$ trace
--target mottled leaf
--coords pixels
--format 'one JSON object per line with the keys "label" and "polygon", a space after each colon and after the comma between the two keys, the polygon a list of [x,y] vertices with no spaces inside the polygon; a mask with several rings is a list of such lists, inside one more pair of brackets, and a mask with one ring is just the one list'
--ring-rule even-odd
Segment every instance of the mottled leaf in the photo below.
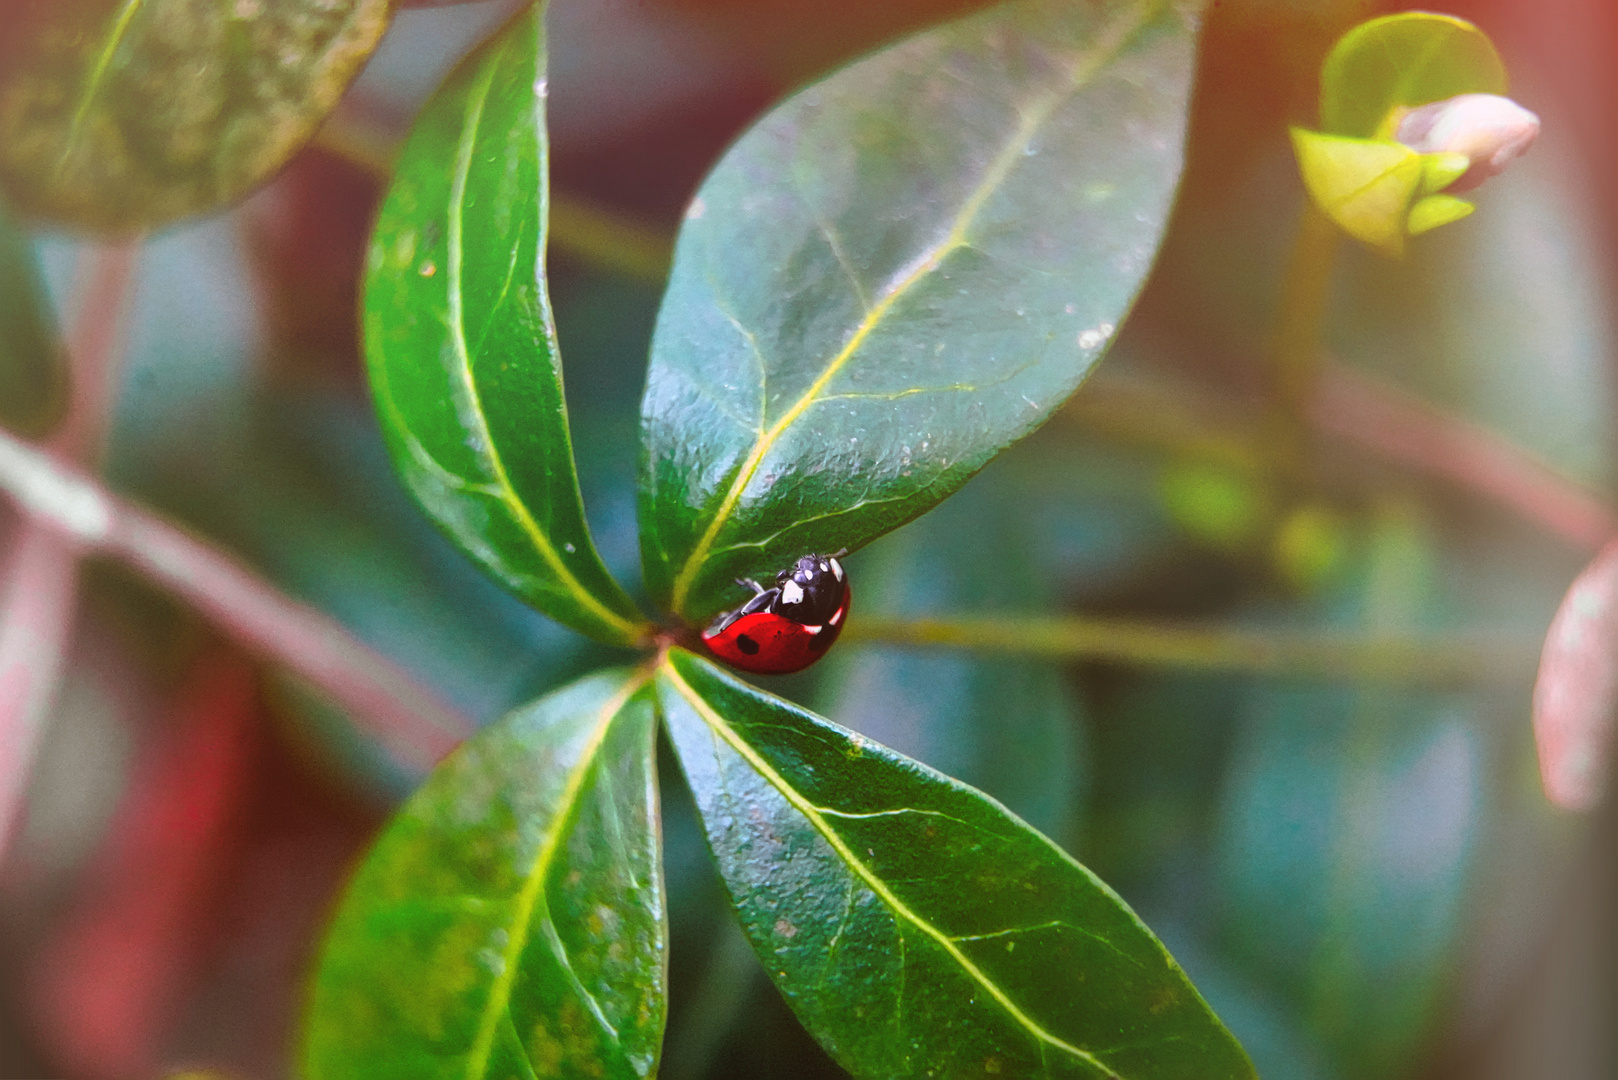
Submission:
{"label": "mottled leaf", "polygon": [[0,40],[0,180],[20,212],[99,230],[132,232],[214,209],[240,197],[275,171],[314,131],[380,38],[388,19],[388,0],[286,0],[220,3],[209,0],[27,0],[7,5],[5,35]]}
{"label": "mottled leaf", "polygon": [[28,437],[45,434],[60,417],[66,405],[68,382],[67,363],[43,289],[31,241],[16,225],[0,201],[0,424]]}
{"label": "mottled leaf", "polygon": [[687,214],[655,336],[643,413],[642,554],[652,598],[687,617],[700,618],[735,600],[733,577],[769,573],[809,549],[856,548],[938,503],[1008,445],[1037,427],[1078,386],[1121,322],[1155,255],[1180,170],[1194,37],[1192,16],[1175,3],[1134,0],[1084,4],[1023,0],[911,38],[798,93],[743,137],[705,182]]}
{"label": "mottled leaf", "polygon": [[497,580],[560,622],[609,642],[634,643],[646,627],[636,608],[600,561],[585,520],[571,445],[559,356],[544,279],[548,152],[544,123],[545,61],[542,10],[531,7],[460,65],[428,104],[409,139],[376,227],[368,261],[364,306],[365,343],[377,408],[400,471],[423,508]]}
{"label": "mottled leaf", "polygon": [[463,1080],[548,1077],[648,1078],[655,1072],[663,1030],[666,939],[654,750],[655,708],[645,675],[614,671],[591,676],[524,708],[477,736],[441,765],[391,822],[350,884],[326,939],[309,1006],[303,1055],[305,1075],[312,1078],[412,1077]]}
{"label": "mottled leaf", "polygon": [[875,1078],[999,1074],[1017,1077],[1252,1077],[1251,1064],[1160,944],[1113,892],[1056,846],[980,792],[733,679],[707,662],[675,650],[657,677],[665,721],[689,781],[721,871],[754,948],[805,1025],[852,1074]]}

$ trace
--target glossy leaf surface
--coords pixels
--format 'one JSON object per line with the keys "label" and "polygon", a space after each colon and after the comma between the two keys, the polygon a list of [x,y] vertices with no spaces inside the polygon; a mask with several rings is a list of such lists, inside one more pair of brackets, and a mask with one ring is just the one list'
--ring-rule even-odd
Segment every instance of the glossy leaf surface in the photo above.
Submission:
{"label": "glossy leaf surface", "polygon": [[989,1073],[1021,1077],[1251,1077],[1249,1061],[1156,939],[1111,890],[1045,838],[984,795],[866,739],[745,685],[699,659],[675,650],[659,675],[659,696],[668,730],[691,785],[722,874],[753,946],[806,1027],[856,1076],[892,1078]]}
{"label": "glossy leaf surface", "polygon": [[313,988],[306,1028],[303,1069],[310,1078],[409,1077],[479,1080],[510,1077],[648,1077],[654,1074],[663,1030],[666,938],[654,751],[655,709],[645,676],[617,670],[591,676],[510,715],[447,759],[394,818],[350,884],[329,932]]}
{"label": "glossy leaf surface", "polygon": [[31,243],[0,202],[0,424],[29,437],[44,434],[60,416],[66,405],[68,378],[66,359],[51,315]]}
{"label": "glossy leaf surface", "polygon": [[101,231],[134,231],[212,210],[243,195],[276,170],[314,132],[378,41],[388,21],[388,0],[277,0],[273,3],[218,4],[179,0],[76,0],[8,6],[6,32],[0,43],[0,180],[19,211]]}
{"label": "glossy leaf surface", "polygon": [[625,643],[636,641],[645,626],[634,606],[605,568],[590,538],[579,491],[544,268],[548,154],[544,123],[545,52],[541,9],[529,9],[459,66],[424,110],[407,144],[376,227],[368,260],[364,307],[366,351],[378,410],[399,470],[423,508],[498,581],[557,620],[602,640]]}
{"label": "glossy leaf surface", "polygon": [[1505,94],[1507,83],[1504,65],[1487,36],[1467,20],[1426,12],[1406,12],[1370,20],[1347,33],[1337,42],[1322,68],[1320,118],[1323,130],[1329,134],[1366,138],[1388,138],[1392,131],[1383,129],[1394,110],[1430,103],[1465,93]]}
{"label": "glossy leaf surface", "polygon": [[863,60],[794,96],[743,137],[703,185],[687,214],[655,336],[643,412],[642,549],[648,587],[656,601],[696,620],[740,598],[732,578],[769,574],[807,550],[855,548],[929,508],[1047,417],[1079,384],[1120,324],[1155,255],[1180,171],[1194,37],[1190,14],[1174,4],[1135,0],[1079,4],[1023,0],[915,37]]}

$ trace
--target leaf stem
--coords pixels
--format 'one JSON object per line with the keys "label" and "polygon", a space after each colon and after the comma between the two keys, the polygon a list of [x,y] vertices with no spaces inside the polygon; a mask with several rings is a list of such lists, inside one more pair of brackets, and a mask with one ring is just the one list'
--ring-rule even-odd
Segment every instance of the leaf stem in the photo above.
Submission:
{"label": "leaf stem", "polygon": [[[1437,408],[1381,380],[1325,359],[1318,365],[1316,394],[1307,415],[1316,432],[1455,486],[1514,513],[1540,529],[1580,549],[1597,550],[1618,531],[1618,513],[1607,501],[1495,432]],[[1103,367],[1058,415],[1109,440],[1258,473],[1267,468],[1266,448],[1239,417],[1239,406],[1228,400],[1211,399],[1190,385],[1122,376]]]}
{"label": "leaf stem", "polygon": [[1306,430],[1321,365],[1322,329],[1340,242],[1340,229],[1308,200],[1302,209],[1275,317],[1269,354],[1271,396],[1267,430],[1274,462],[1286,472],[1303,474],[1308,455]]}
{"label": "leaf stem", "polygon": [[[79,592],[79,552],[39,520],[27,516],[18,526],[0,584],[0,858],[14,835],[40,737],[59,687],[71,639]],[[65,345],[71,369],[70,401],[62,422],[47,443],[55,453],[68,460],[89,462],[99,458],[110,414],[139,244],[87,248],[77,267],[76,308]]]}
{"label": "leaf stem", "polygon": [[405,765],[425,771],[476,727],[388,659],[357,640],[335,620],[288,597],[223,552],[195,538],[177,526],[108,492],[86,473],[6,433],[0,432],[0,487],[30,519],[54,532],[77,552],[114,557],[189,602],[253,652],[278,660],[325,692],[377,738]]}
{"label": "leaf stem", "polygon": [[1538,644],[1526,635],[1520,640],[1501,635],[1355,635],[1149,622],[1135,619],[1059,617],[952,617],[913,619],[865,616],[849,622],[842,639],[863,644],[954,648],[1070,661],[1085,660],[1146,667],[1240,672],[1327,680],[1456,685],[1519,680],[1531,676]]}

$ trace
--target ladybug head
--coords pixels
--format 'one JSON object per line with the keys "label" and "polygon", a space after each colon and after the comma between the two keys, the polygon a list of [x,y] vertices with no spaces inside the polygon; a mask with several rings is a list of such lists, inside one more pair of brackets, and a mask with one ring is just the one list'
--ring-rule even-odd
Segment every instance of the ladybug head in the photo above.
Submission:
{"label": "ladybug head", "polygon": [[778,613],[806,625],[823,625],[842,605],[847,588],[844,570],[836,556],[810,554],[799,558],[793,566],[780,572],[776,579],[777,598],[775,608]]}

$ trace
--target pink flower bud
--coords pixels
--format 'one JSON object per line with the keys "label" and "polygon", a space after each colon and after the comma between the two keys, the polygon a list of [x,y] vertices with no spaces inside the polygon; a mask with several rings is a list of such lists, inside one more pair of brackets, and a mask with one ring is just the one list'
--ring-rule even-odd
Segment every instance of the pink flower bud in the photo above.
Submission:
{"label": "pink flower bud", "polygon": [[1472,163],[1469,169],[1445,190],[1453,192],[1467,191],[1502,171],[1510,162],[1525,153],[1539,133],[1539,117],[1507,98],[1488,94],[1465,94],[1410,110],[1400,120],[1395,135],[1397,141],[1421,153],[1452,152],[1466,155]]}

